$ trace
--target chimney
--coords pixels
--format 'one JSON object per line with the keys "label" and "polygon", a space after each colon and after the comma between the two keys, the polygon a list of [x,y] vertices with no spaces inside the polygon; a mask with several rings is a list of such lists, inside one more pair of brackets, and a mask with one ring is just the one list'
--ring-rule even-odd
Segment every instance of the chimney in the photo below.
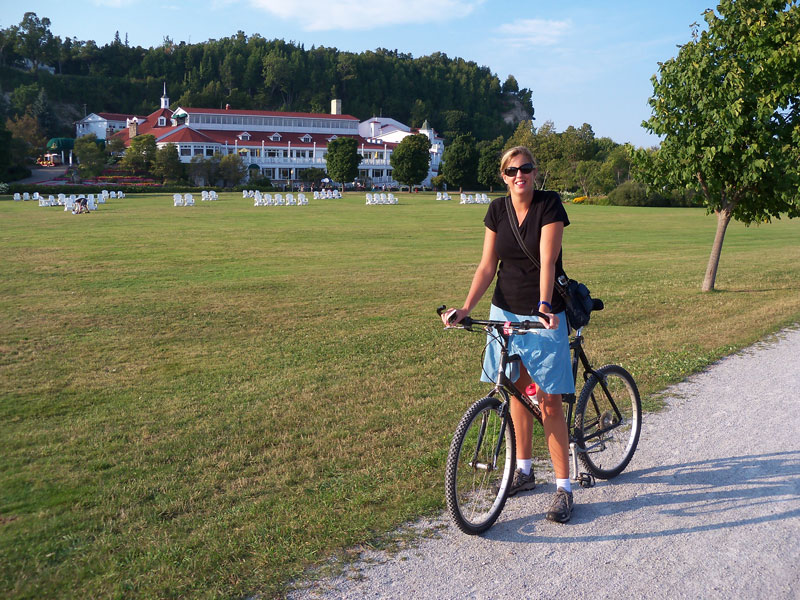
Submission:
{"label": "chimney", "polygon": [[135,117],[129,121],[129,138],[132,139],[138,135],[138,119]]}
{"label": "chimney", "polygon": [[333,99],[331,102],[331,115],[342,115],[342,99]]}

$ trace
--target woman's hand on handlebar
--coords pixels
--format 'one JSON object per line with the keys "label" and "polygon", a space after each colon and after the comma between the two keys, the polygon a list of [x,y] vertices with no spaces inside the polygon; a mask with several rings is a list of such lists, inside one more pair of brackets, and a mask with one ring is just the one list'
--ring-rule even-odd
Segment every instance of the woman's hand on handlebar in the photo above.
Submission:
{"label": "woman's hand on handlebar", "polygon": [[469,315],[469,311],[463,309],[448,309],[442,312],[440,316],[445,326],[452,326],[456,324]]}
{"label": "woman's hand on handlebar", "polygon": [[547,318],[539,317],[539,321],[543,324],[545,329],[553,330],[558,328],[559,324],[559,319],[557,315],[550,313],[543,313]]}

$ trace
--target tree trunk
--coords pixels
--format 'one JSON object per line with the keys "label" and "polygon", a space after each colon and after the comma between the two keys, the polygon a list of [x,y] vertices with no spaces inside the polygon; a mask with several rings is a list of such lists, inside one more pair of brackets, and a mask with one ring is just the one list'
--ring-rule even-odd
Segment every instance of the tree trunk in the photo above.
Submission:
{"label": "tree trunk", "polygon": [[732,216],[732,208],[726,208],[715,211],[718,219],[716,232],[704,280],[701,288],[704,293],[714,289],[716,276],[723,243],[726,230]]}

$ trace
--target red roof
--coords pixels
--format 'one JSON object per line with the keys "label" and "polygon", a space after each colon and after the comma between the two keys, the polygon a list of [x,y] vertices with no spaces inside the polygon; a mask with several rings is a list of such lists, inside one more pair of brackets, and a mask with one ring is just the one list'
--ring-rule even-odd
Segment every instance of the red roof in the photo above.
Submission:
{"label": "red roof", "polygon": [[210,143],[216,142],[206,135],[191,128],[186,126],[177,126],[170,134],[158,138],[158,143],[183,143],[187,142]]}
{"label": "red roof", "polygon": [[104,119],[114,121],[125,121],[129,118],[131,118],[135,115],[116,113],[111,113],[101,112],[96,114]]}
{"label": "red roof", "polygon": [[231,109],[220,109],[192,108],[180,107],[180,109],[190,115],[194,113],[197,114],[232,114],[246,116],[264,116],[287,117],[296,117],[320,119],[341,119],[358,121],[357,118],[351,115],[337,115],[325,113],[310,113],[290,112],[270,111]]}

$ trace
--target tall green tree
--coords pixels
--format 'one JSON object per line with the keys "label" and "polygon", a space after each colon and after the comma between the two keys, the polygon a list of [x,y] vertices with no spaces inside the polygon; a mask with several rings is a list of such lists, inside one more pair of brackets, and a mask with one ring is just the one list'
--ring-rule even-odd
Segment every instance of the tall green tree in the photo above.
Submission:
{"label": "tall green tree", "polygon": [[39,19],[35,12],[26,12],[19,24],[16,49],[20,55],[31,60],[32,65],[31,70],[36,73],[40,64],[48,60],[57,58],[58,44],[50,30],[50,21],[47,17]]}
{"label": "tall green tree", "polygon": [[83,179],[96,178],[101,174],[106,164],[106,154],[94,133],[76,139],[74,145],[74,153],[77,158],[79,163],[78,170]]}
{"label": "tall green tree", "polygon": [[358,142],[353,138],[338,138],[328,143],[326,159],[327,171],[330,177],[334,181],[343,183],[353,181],[358,175],[358,167],[363,158],[358,154]]}
{"label": "tall green tree", "polygon": [[184,178],[184,166],[180,159],[176,144],[169,143],[162,147],[157,149],[152,169],[153,174],[165,181],[177,181]]}
{"label": "tall green tree", "polygon": [[132,139],[130,145],[125,153],[121,162],[123,167],[133,172],[149,173],[155,159],[157,148],[154,135],[147,134],[138,136]]}
{"label": "tall green tree", "polygon": [[500,161],[503,150],[504,140],[501,135],[494,140],[478,144],[478,173],[477,178],[479,183],[493,191],[493,186],[499,186],[503,184],[500,174]]}
{"label": "tall green tree", "polygon": [[393,176],[395,180],[410,187],[421,183],[428,174],[430,162],[430,150],[431,144],[429,138],[423,134],[415,134],[404,138],[391,154],[390,160],[393,170]]}
{"label": "tall green tree", "polygon": [[707,31],[694,31],[693,39],[682,47],[676,57],[662,63],[653,81],[654,93],[649,102],[654,114],[642,125],[663,138],[658,152],[638,151],[635,155],[636,164],[651,181],[660,185],[698,189],[708,210],[717,215],[717,228],[702,287],[703,292],[714,289],[721,251],[727,226],[732,218],[747,224],[765,222],[785,214],[791,217],[800,215],[800,9],[797,0],[720,0],[717,9],[704,12]]}
{"label": "tall green tree", "polygon": [[478,156],[474,138],[470,135],[457,136],[450,145],[446,146],[443,157],[442,172],[449,184],[458,187],[459,191],[476,181],[478,162]]}
{"label": "tall green tree", "polygon": [[238,185],[244,178],[247,172],[247,168],[242,159],[238,154],[229,154],[221,157],[219,164],[219,176],[223,181],[225,187]]}

